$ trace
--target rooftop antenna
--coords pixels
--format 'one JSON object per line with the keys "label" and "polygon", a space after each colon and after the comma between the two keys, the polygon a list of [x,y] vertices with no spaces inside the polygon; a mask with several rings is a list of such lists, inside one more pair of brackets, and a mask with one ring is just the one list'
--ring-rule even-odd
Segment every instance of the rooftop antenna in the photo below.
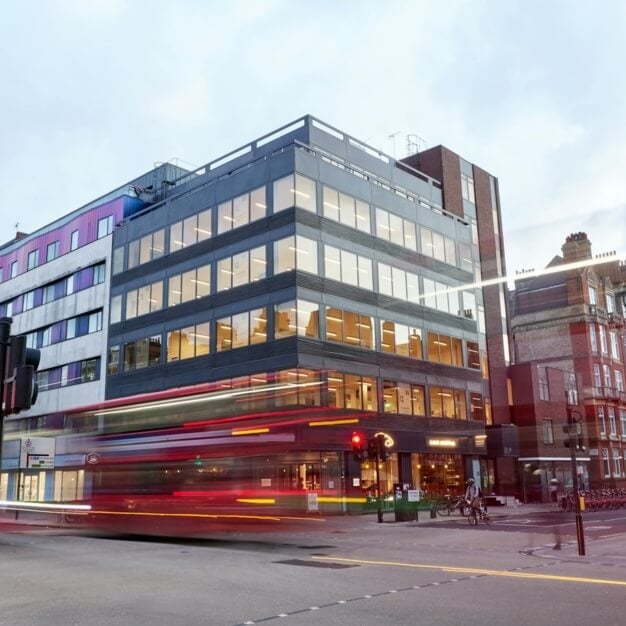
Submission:
{"label": "rooftop antenna", "polygon": [[411,134],[407,135],[407,142],[406,146],[407,150],[407,156],[411,155],[416,154],[423,150],[427,147],[427,142],[421,137],[415,134]]}
{"label": "rooftop antenna", "polygon": [[393,133],[392,133],[387,137],[392,140],[393,152],[393,156],[395,160],[396,156],[396,148],[395,137],[402,131],[397,131]]}

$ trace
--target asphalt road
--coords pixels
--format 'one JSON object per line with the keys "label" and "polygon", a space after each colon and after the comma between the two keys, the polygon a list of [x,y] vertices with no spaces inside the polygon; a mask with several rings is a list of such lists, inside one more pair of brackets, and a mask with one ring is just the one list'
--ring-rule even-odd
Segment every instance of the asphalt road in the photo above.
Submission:
{"label": "asphalt road", "polygon": [[495,518],[492,525],[473,528],[462,520],[444,520],[433,523],[377,523],[374,517],[339,518],[295,532],[279,528],[262,534],[234,532],[201,539],[142,538],[131,536],[89,536],[79,532],[51,529],[0,533],[0,624],[9,626],[44,625],[187,625],[236,626],[243,624],[281,624],[345,626],[424,624],[506,624],[623,625],[626,586],[626,512],[613,511],[585,517],[586,526],[611,526],[589,531],[587,558],[577,556],[573,534],[565,529],[562,551],[552,550],[556,530],[548,514],[526,514]]}

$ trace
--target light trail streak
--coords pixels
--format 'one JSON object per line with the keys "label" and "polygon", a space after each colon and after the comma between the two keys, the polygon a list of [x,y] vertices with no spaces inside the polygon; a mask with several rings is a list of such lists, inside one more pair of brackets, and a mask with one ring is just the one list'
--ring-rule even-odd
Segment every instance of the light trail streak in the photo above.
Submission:
{"label": "light trail streak", "polygon": [[233,519],[263,521],[302,521],[319,523],[327,520],[323,518],[318,518],[295,516],[230,514],[216,513],[178,513],[156,512],[118,511],[96,510],[91,510],[90,515],[138,516],[145,517],[176,518],[192,518],[215,519]]}
{"label": "light trail streak", "polygon": [[18,509],[42,511],[48,510],[59,511],[91,511],[91,505],[67,504],[44,503],[36,502],[11,501],[9,500],[0,500],[0,507],[4,507],[12,509]]}

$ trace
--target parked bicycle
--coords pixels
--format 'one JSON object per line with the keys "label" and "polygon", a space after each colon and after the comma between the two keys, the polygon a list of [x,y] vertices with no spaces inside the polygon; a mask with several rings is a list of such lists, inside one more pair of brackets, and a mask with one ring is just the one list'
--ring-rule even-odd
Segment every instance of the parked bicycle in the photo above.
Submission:
{"label": "parked bicycle", "polygon": [[467,502],[463,496],[453,496],[447,495],[438,501],[435,507],[438,515],[443,516],[450,516],[452,512],[458,511],[463,516],[467,516],[469,513],[469,508]]}
{"label": "parked bicycle", "polygon": [[[586,511],[592,511],[611,510],[626,507],[626,489],[599,489],[595,490],[580,490],[578,495],[584,498],[584,507]],[[574,497],[572,492],[567,492],[560,495],[558,503],[559,507],[562,511],[572,512],[576,510]]]}

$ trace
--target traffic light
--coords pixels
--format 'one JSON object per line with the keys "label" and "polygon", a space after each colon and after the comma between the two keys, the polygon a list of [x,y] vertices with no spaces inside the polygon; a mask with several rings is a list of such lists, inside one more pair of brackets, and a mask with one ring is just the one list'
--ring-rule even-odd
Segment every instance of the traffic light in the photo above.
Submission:
{"label": "traffic light", "polygon": [[364,460],[364,443],[363,439],[361,435],[357,433],[353,433],[352,438],[352,449],[354,456],[355,460],[360,461]]}
{"label": "traffic light", "polygon": [[374,460],[378,460],[379,456],[379,450],[377,438],[373,438],[368,440],[368,458]]}
{"label": "traffic light", "polygon": [[584,440],[582,437],[577,437],[573,438],[564,440],[564,445],[566,448],[570,448],[573,441],[575,450],[583,452],[587,449],[586,448]]}
{"label": "traffic light", "polygon": [[391,455],[391,451],[386,447],[385,443],[385,439],[384,435],[379,434],[376,438],[378,443],[379,457],[380,461],[386,461]]}
{"label": "traffic light", "polygon": [[582,427],[578,422],[570,425],[565,425],[561,428],[567,436],[563,443],[566,448],[570,448],[573,444],[575,450],[584,452],[586,449],[584,438],[582,435]]}
{"label": "traffic light", "polygon": [[35,379],[35,373],[39,365],[40,357],[40,351],[35,349],[26,347],[26,338],[23,334],[16,336],[11,336],[8,348],[7,364],[4,383],[4,415],[14,414],[28,409],[37,401],[38,388]]}

